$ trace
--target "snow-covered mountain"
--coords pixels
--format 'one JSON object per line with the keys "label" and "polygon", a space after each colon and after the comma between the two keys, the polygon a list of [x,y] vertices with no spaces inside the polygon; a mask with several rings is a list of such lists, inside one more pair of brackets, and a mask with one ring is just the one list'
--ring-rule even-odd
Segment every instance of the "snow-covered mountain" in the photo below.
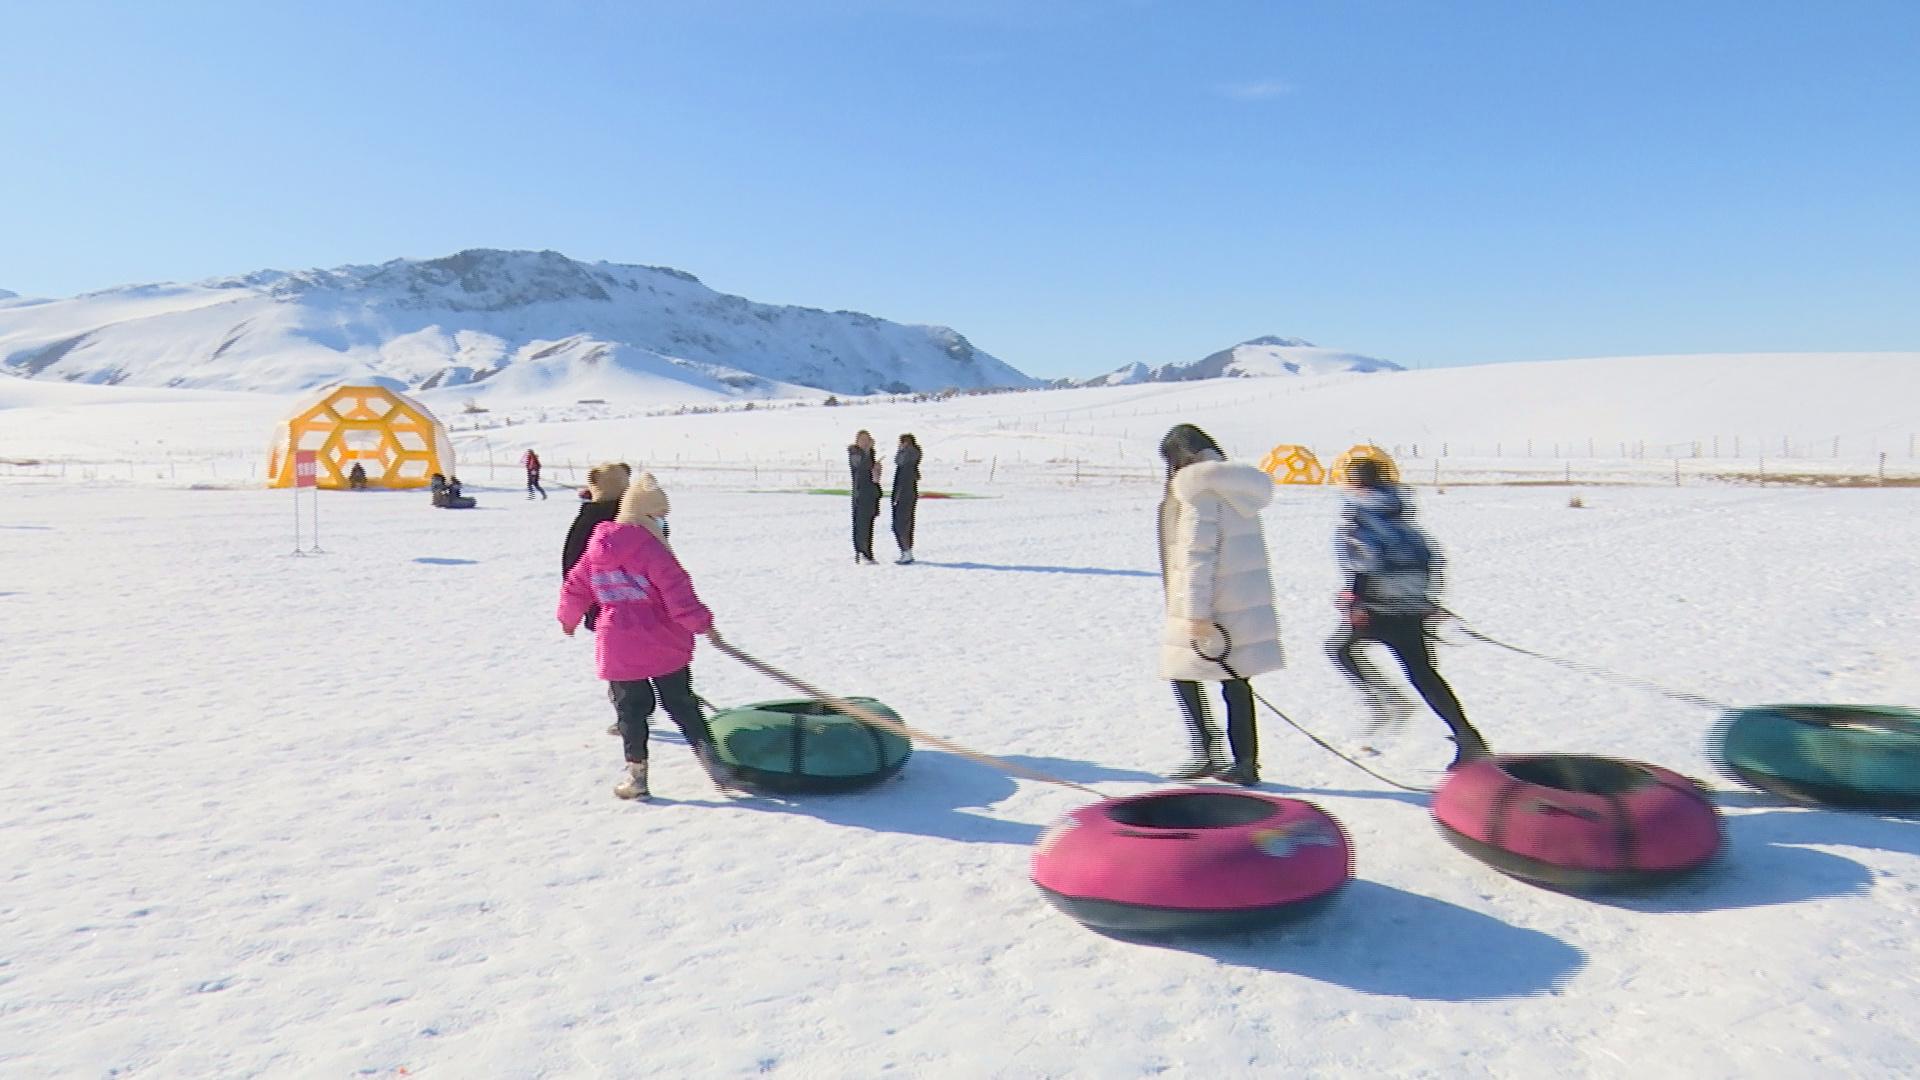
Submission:
{"label": "snow-covered mountain", "polygon": [[1269,336],[1250,340],[1189,363],[1171,363],[1152,368],[1137,362],[1101,376],[1083,380],[1062,380],[1054,385],[1067,386],[1124,385],[1152,382],[1178,382],[1225,377],[1258,377],[1292,375],[1321,375],[1351,372],[1379,372],[1404,370],[1393,362],[1316,346],[1304,340]]}
{"label": "snow-covered mountain", "polygon": [[373,379],[420,390],[461,387],[463,396],[561,400],[613,396],[679,400],[1037,385],[1037,381],[972,346],[963,335],[946,327],[901,325],[860,313],[760,304],[709,289],[688,273],[668,268],[575,261],[557,253],[481,249],[441,258],[298,272],[265,271],[190,284],[126,286],[66,299],[0,308],[0,369],[31,378],[98,383],[287,392],[347,379]]}

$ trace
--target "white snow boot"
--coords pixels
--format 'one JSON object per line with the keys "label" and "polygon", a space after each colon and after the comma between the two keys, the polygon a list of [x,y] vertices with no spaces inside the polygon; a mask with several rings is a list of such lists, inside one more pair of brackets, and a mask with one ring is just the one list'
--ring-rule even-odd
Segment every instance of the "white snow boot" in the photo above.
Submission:
{"label": "white snow boot", "polygon": [[915,560],[911,549],[903,549],[896,561],[897,564],[912,564]]}
{"label": "white snow boot", "polygon": [[646,800],[650,798],[650,791],[648,785],[648,763],[644,762],[628,762],[628,777],[614,788],[614,793],[618,798],[630,800]]}

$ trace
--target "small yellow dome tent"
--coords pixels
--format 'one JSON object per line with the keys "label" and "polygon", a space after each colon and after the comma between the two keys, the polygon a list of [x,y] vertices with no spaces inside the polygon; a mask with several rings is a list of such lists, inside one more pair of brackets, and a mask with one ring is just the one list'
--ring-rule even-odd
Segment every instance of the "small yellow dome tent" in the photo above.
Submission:
{"label": "small yellow dome tent", "polygon": [[428,487],[432,474],[454,475],[454,457],[445,427],[423,405],[406,395],[380,386],[339,385],[326,389],[300,406],[278,427],[272,445],[268,471],[269,487],[292,487],[295,482],[294,452],[316,451],[319,488],[347,489],[349,474],[356,463],[364,468],[368,486],[403,489]]}
{"label": "small yellow dome tent", "polygon": [[1295,444],[1281,444],[1272,448],[1260,463],[1260,468],[1272,476],[1276,484],[1291,485],[1316,485],[1325,481],[1325,470],[1314,453],[1306,447]]}
{"label": "small yellow dome tent", "polygon": [[1360,458],[1367,458],[1379,462],[1384,479],[1397,485],[1402,481],[1397,465],[1383,449],[1370,444],[1357,444],[1338,457],[1327,473],[1326,480],[1328,484],[1345,483],[1349,463]]}

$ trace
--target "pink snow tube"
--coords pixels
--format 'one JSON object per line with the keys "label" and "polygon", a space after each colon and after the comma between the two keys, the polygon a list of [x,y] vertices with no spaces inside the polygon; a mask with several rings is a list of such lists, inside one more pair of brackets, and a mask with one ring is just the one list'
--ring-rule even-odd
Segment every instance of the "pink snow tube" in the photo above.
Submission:
{"label": "pink snow tube", "polygon": [[1313,804],[1300,800],[1212,788],[1188,788],[1100,802],[1069,813],[1040,838],[1034,854],[1031,879],[1055,906],[1088,926],[1110,931],[1143,933],[1224,931],[1267,925],[1306,912],[1332,896],[1352,877],[1351,841],[1337,821]]}
{"label": "pink snow tube", "polygon": [[1514,755],[1485,759],[1453,770],[1435,793],[1431,812],[1444,833],[1456,846],[1502,871],[1533,882],[1566,889],[1622,888],[1655,883],[1693,870],[1712,858],[1723,844],[1719,812],[1697,785],[1675,772],[1647,764],[1600,757],[1572,755]]}

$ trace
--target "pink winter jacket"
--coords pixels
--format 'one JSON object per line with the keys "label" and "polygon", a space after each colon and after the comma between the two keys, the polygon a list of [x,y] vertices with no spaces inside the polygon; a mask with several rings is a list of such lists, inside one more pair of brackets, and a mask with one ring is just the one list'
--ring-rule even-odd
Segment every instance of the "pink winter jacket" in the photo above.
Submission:
{"label": "pink winter jacket", "polygon": [[573,631],[590,605],[598,602],[601,609],[596,621],[596,654],[599,677],[609,681],[629,681],[656,678],[689,665],[694,651],[694,635],[711,629],[713,616],[696,595],[691,580],[670,549],[644,527],[605,521],[595,528],[581,557],[563,581],[557,613],[564,630]]}

